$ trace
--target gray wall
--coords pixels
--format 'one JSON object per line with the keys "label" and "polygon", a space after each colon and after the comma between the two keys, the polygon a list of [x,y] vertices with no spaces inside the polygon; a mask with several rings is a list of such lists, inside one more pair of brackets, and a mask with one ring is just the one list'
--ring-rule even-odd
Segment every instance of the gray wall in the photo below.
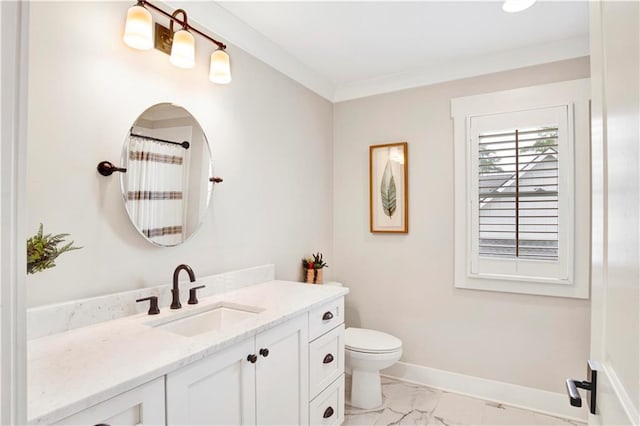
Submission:
{"label": "gray wall", "polygon": [[[557,392],[564,392],[564,377],[583,377],[589,346],[590,304],[588,300],[579,300],[455,289],[453,283],[454,236],[453,157],[453,126],[450,114],[450,102],[452,98],[585,77],[589,76],[588,57],[477,77],[339,103],[334,108],[334,275],[352,289],[347,301],[347,324],[382,330],[398,336],[404,343],[403,360],[410,363]],[[409,233],[405,235],[384,235],[369,233],[368,168],[368,145],[407,141],[409,161]]]}
{"label": "gray wall", "polygon": [[[28,305],[33,306],[110,293],[170,282],[172,271],[178,263],[189,263],[199,276],[267,263],[275,263],[278,278],[298,280],[301,257],[319,250],[332,260],[332,104],[230,44],[233,82],[225,87],[208,81],[208,64],[213,45],[197,37],[196,69],[184,70],[170,65],[168,56],[156,51],[137,51],[125,46],[121,38],[129,2],[84,2],[64,3],[33,2],[31,6],[29,82],[27,221],[29,235],[43,222],[46,232],[67,232],[84,249],[61,256],[56,268],[28,277]],[[96,166],[102,159],[118,163],[125,136],[136,118],[148,107],[159,102],[172,102],[187,108],[201,124],[211,145],[216,175],[223,177],[225,182],[215,188],[209,214],[199,232],[184,245],[174,248],[157,248],[141,238],[130,223],[122,201],[119,176],[104,177],[97,175]]]}

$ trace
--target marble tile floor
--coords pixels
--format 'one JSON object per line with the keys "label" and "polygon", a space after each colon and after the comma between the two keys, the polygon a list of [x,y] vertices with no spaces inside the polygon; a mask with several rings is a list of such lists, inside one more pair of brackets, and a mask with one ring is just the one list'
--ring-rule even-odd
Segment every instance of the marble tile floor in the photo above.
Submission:
{"label": "marble tile floor", "polygon": [[361,410],[348,405],[350,398],[350,377],[347,375],[345,420],[342,426],[405,425],[446,426],[461,425],[530,426],[552,425],[557,426],[582,426],[586,424],[521,409],[430,388],[398,381],[382,377],[383,399],[383,406],[373,410]]}

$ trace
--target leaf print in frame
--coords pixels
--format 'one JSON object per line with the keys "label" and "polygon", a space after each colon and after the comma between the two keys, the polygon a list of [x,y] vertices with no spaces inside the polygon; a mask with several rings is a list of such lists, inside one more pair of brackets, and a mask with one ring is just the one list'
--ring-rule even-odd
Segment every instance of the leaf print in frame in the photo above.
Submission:
{"label": "leaf print in frame", "polygon": [[378,145],[369,146],[369,167],[370,229],[371,233],[408,233],[408,186],[407,171],[408,163],[407,142]]}
{"label": "leaf print in frame", "polygon": [[381,183],[381,197],[382,207],[385,215],[391,219],[396,210],[396,186],[393,174],[390,155],[389,153]]}

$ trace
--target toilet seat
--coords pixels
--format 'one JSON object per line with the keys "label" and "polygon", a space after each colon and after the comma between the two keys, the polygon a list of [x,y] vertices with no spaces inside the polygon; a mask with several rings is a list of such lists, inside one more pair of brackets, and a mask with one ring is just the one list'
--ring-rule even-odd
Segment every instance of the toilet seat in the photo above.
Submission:
{"label": "toilet seat", "polygon": [[373,354],[385,354],[397,352],[402,350],[402,344],[401,340],[389,334],[369,329],[353,328],[347,328],[345,331],[345,349],[353,352]]}

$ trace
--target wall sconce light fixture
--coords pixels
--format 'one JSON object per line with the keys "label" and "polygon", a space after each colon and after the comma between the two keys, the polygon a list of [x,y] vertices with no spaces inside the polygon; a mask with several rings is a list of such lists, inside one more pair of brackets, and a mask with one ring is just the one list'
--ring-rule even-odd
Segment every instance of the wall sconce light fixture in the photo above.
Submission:
{"label": "wall sconce light fixture", "polygon": [[169,30],[173,36],[173,40],[171,46],[170,62],[174,65],[181,68],[193,68],[195,65],[195,38],[189,33],[186,12],[182,9],[177,9],[171,16],[175,17],[182,12],[184,24],[182,29],[174,32],[173,27],[174,21],[171,19]]}
{"label": "wall sconce light fixture", "polygon": [[209,77],[210,81],[220,84],[226,84],[231,81],[230,68],[230,64],[229,55],[223,50],[216,50],[211,54],[210,65],[210,73]]}
{"label": "wall sconce light fixture", "polygon": [[148,50],[153,47],[152,24],[152,16],[144,7],[136,5],[128,9],[124,36],[123,38],[126,44],[133,48],[141,50]]}
{"label": "wall sconce light fixture", "polygon": [[[201,36],[216,45],[218,49],[212,53],[210,60],[210,80],[215,83],[226,84],[231,81],[231,77],[229,56],[225,51],[226,45],[200,31],[189,24],[186,11],[178,9],[171,14],[145,0],[138,0],[137,4],[128,9],[123,40],[130,47],[141,50],[147,50],[153,47],[170,55],[170,61],[173,65],[183,68],[193,68],[195,64],[195,41],[192,32]],[[164,15],[171,21],[168,29],[156,23],[156,36],[154,45],[152,17],[146,6]],[[180,25],[181,29],[174,32],[173,28],[174,22]]]}

